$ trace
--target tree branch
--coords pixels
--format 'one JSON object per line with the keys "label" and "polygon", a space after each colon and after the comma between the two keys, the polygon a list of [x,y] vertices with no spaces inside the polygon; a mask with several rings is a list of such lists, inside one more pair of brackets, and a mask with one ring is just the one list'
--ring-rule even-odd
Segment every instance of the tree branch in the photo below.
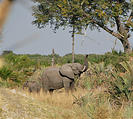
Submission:
{"label": "tree branch", "polygon": [[95,21],[93,22],[103,29],[112,35],[118,38],[119,39],[123,38],[124,36],[122,34],[114,32],[114,31],[105,26],[105,25]]}
{"label": "tree branch", "polygon": [[119,16],[114,16],[116,23],[117,27],[117,31],[120,33],[122,33],[122,26]]}
{"label": "tree branch", "polygon": [[[117,37],[119,39],[125,38],[124,37],[122,34],[114,32],[114,31],[108,28],[108,27],[101,23],[96,21],[97,20],[91,19],[90,22],[91,22],[98,25],[100,27],[115,37]],[[88,14],[84,13],[84,15],[90,19],[90,16]]]}

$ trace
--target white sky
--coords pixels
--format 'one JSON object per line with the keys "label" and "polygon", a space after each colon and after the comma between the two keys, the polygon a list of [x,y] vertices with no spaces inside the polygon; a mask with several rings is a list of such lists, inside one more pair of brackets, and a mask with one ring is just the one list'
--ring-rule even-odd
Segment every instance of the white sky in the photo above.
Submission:
{"label": "white sky", "polygon": [[[71,53],[72,42],[71,35],[69,32],[70,29],[66,29],[65,31],[61,29],[60,29],[55,33],[48,27],[42,29],[38,29],[37,27],[32,25],[33,18],[32,15],[31,3],[18,2],[13,5],[13,6],[9,17],[5,25],[2,38],[2,42],[0,42],[0,53],[4,50],[13,50],[15,53],[20,54],[42,54],[44,55],[51,54],[53,48],[54,48],[56,53],[62,56],[66,54]],[[115,38],[109,34],[103,31],[101,32],[96,31],[92,31],[88,29],[87,32],[87,37],[80,36],[76,35],[75,48],[75,53],[78,54],[93,54],[91,53],[99,54],[103,54],[103,53],[111,51],[111,50],[114,46]],[[121,44],[117,39],[117,44],[115,48],[117,50],[123,50]],[[132,47],[133,45],[133,41],[131,41],[132,38],[133,40],[133,34],[132,32],[132,36],[130,39],[131,45]]]}

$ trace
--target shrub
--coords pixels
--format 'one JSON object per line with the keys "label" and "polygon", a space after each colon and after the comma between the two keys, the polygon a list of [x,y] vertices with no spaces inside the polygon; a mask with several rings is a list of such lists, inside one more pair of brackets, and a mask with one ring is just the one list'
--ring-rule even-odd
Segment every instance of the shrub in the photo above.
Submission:
{"label": "shrub", "polygon": [[8,79],[11,75],[13,71],[8,67],[6,66],[2,66],[4,67],[0,68],[0,76],[3,80],[7,80],[7,77]]}
{"label": "shrub", "polygon": [[127,61],[123,62],[122,61],[121,65],[126,71],[126,73],[124,73],[116,72],[112,73],[112,75],[115,79],[114,81],[110,82],[111,86],[110,84],[110,88],[109,90],[110,94],[114,101],[115,99],[117,104],[118,103],[121,104],[123,100],[124,101],[133,101],[133,65],[132,61],[130,62],[125,62]]}

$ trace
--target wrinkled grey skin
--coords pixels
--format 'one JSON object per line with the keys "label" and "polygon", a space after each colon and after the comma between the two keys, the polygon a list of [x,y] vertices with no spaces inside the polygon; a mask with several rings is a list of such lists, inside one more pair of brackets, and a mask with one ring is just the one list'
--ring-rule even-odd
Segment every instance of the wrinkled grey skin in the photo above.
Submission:
{"label": "wrinkled grey skin", "polygon": [[60,67],[52,67],[45,69],[45,70],[42,75],[41,78],[43,91],[48,92],[46,91],[52,92],[57,89],[60,89],[64,87],[67,92],[70,90],[72,91],[74,88],[74,81],[75,83],[74,77],[77,76],[75,77],[80,77],[80,75],[88,69],[88,63],[87,59],[88,55],[86,55],[84,65],[82,65],[79,63],[71,63],[65,64]]}
{"label": "wrinkled grey skin", "polygon": [[28,89],[30,93],[33,92],[39,93],[41,88],[41,84],[37,81],[31,80],[33,81],[26,81],[23,85],[23,90],[24,88],[28,88]]}

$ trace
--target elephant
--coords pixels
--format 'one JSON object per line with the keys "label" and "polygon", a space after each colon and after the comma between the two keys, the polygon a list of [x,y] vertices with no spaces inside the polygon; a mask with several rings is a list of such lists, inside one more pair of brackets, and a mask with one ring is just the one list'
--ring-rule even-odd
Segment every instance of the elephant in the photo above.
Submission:
{"label": "elephant", "polygon": [[51,94],[54,90],[58,89],[65,88],[66,92],[73,91],[74,89],[75,77],[80,77],[80,75],[88,69],[88,59],[87,61],[88,55],[86,55],[85,58],[84,65],[82,65],[79,63],[69,63],[65,64],[60,67],[53,66],[53,67],[46,68],[43,72],[41,76],[42,87],[43,91],[47,92],[48,90]]}
{"label": "elephant", "polygon": [[23,85],[23,90],[24,88],[28,88],[28,89],[30,93],[33,92],[39,93],[41,89],[41,85],[38,81],[32,80],[30,81],[26,81]]}

